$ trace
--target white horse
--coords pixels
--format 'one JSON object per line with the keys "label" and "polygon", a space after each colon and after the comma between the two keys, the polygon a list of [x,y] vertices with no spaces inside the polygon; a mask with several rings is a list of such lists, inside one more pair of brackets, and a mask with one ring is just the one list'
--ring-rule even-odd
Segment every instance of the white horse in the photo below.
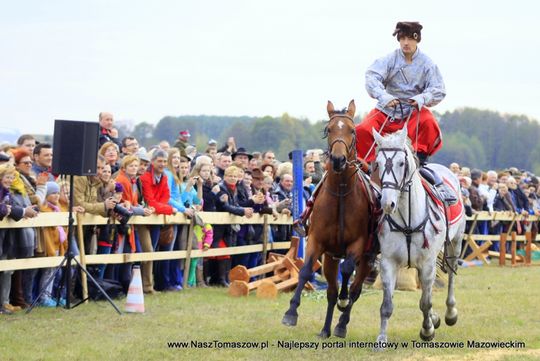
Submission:
{"label": "white horse", "polygon": [[[422,290],[420,308],[423,314],[423,320],[420,336],[423,340],[428,341],[434,339],[434,330],[440,326],[440,318],[432,309],[432,288],[436,274],[436,260],[441,249],[445,246],[446,262],[450,269],[449,274],[445,321],[447,325],[452,326],[457,322],[458,315],[454,293],[454,278],[466,221],[462,204],[454,223],[449,224],[444,210],[433,202],[423,187],[421,178],[417,171],[418,167],[407,136],[407,126],[402,130],[383,137],[374,129],[373,133],[377,146],[376,164],[381,182],[381,203],[384,213],[381,219],[378,233],[381,251],[381,277],[384,295],[380,311],[381,321],[380,331],[377,341],[386,343],[388,322],[393,310],[392,297],[399,268],[406,266],[417,268]],[[458,179],[444,166],[430,163],[429,168],[436,172],[451,185],[460,198],[460,187]]]}

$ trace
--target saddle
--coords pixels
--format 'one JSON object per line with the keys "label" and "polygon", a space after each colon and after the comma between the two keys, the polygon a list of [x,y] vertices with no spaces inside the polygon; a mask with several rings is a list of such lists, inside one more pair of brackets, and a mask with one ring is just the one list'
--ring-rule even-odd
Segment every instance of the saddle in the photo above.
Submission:
{"label": "saddle", "polygon": [[[460,220],[463,215],[462,211],[463,207],[461,197],[457,197],[457,201],[453,204],[449,205],[443,201],[440,197],[436,187],[425,179],[421,177],[422,184],[426,192],[431,200],[441,211],[447,218],[449,226],[455,224]],[[457,190],[455,190],[450,182],[445,178],[442,179],[445,184],[445,186],[449,187],[453,192],[457,194]]]}

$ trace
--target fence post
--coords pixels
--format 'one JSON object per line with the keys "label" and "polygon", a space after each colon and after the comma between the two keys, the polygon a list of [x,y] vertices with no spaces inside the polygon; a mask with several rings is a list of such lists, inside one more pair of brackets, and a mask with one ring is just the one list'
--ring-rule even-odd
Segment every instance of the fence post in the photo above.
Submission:
{"label": "fence post", "polygon": [[262,238],[263,242],[262,259],[262,265],[265,265],[267,257],[268,239],[269,226],[268,221],[268,216],[266,213],[263,217],[264,221],[263,228],[263,233]]}
{"label": "fence post", "polygon": [[[86,263],[84,241],[84,235],[82,217],[81,213],[77,213],[76,218],[77,216],[77,234],[79,250],[80,262],[81,266],[86,270]],[[82,298],[86,304],[88,301],[88,288],[87,277],[85,272],[81,272]]]}
{"label": "fence post", "polygon": [[516,233],[514,230],[511,234],[511,265],[512,267],[516,266],[516,252],[517,248],[516,239]]}
{"label": "fence post", "polygon": [[508,233],[503,231],[502,231],[500,235],[500,239],[499,256],[499,266],[505,266],[506,250],[506,243],[508,235]]}
{"label": "fence post", "polygon": [[183,284],[183,288],[186,289],[188,285],[189,273],[190,266],[191,260],[191,255],[193,239],[194,235],[195,217],[192,217],[190,220],[188,233],[187,240],[186,257],[184,267]]}
{"label": "fence post", "polygon": [[525,252],[525,264],[526,266],[530,266],[531,264],[531,259],[532,245],[531,247],[532,241],[532,235],[531,231],[527,231],[525,234],[526,241]]}

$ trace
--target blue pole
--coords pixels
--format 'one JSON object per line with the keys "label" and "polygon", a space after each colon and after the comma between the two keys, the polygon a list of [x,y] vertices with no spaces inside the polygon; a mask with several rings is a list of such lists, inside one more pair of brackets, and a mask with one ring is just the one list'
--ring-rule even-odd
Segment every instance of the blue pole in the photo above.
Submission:
{"label": "blue pole", "polygon": [[[298,149],[292,151],[293,175],[293,219],[298,219],[302,213],[304,208],[303,193],[303,151]],[[304,256],[304,239],[305,238],[301,237],[299,242],[298,253],[298,257],[303,258]],[[294,235],[298,236],[295,231]]]}

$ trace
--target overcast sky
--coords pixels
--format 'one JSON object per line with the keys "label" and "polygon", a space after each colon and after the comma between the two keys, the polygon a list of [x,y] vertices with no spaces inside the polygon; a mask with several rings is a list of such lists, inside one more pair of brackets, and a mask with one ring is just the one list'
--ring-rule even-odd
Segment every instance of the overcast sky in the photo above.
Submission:
{"label": "overcast sky", "polygon": [[374,60],[394,50],[399,44],[391,35],[397,21],[420,21],[424,26],[420,48],[438,64],[446,83],[447,98],[434,109],[442,112],[466,106],[527,115],[540,120],[540,32],[538,28],[540,4],[536,1],[478,1],[464,0],[442,1],[349,1],[287,0],[257,1],[253,0],[197,1],[72,0],[28,1],[3,1],[0,16],[0,128],[16,128],[25,133],[52,133],[54,119],[96,120],[99,111],[111,111],[117,120],[157,123],[163,116],[195,114],[224,115],[279,116],[286,111],[293,116],[319,120],[325,117],[326,101],[331,100],[341,109],[354,97],[359,112],[366,112],[376,104],[365,92],[364,72]]}

